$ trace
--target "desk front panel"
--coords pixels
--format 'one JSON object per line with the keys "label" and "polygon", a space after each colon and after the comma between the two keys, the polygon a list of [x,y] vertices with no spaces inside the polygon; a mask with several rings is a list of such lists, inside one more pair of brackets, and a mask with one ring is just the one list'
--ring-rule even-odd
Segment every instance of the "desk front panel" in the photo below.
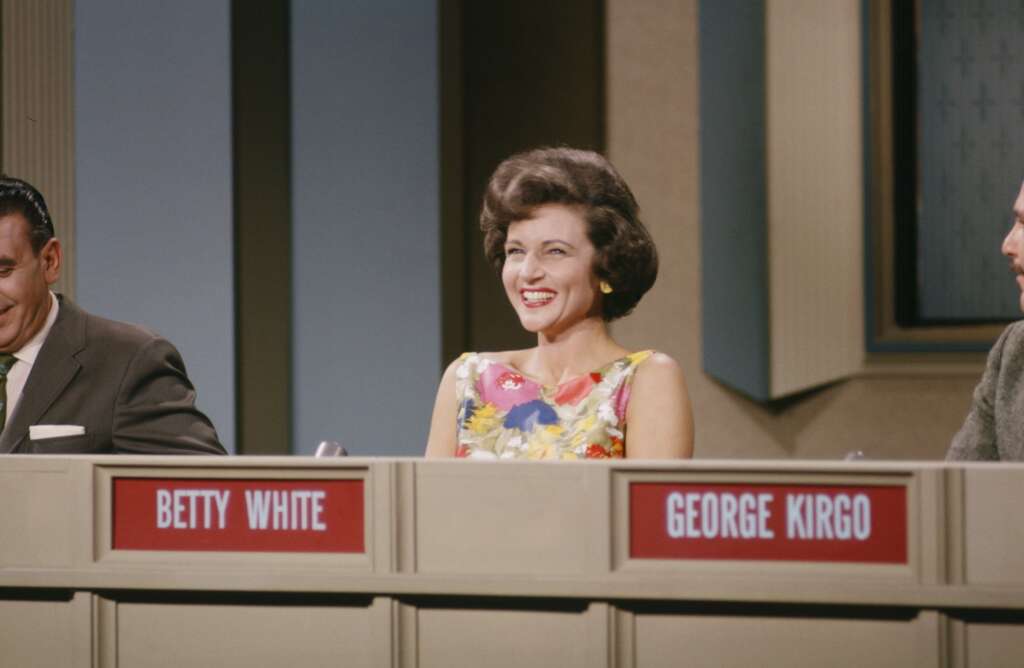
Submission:
{"label": "desk front panel", "polygon": [[[659,665],[1024,665],[1024,597],[1015,555],[1021,554],[1019,526],[1009,508],[1024,484],[1024,467],[964,469],[927,464],[845,464],[811,462],[620,463],[538,465],[367,459],[317,461],[300,458],[0,457],[0,656],[13,666],[301,665],[659,666]],[[819,507],[849,510],[834,501],[841,490],[895,489],[905,519],[901,547],[881,560],[830,559],[828,549],[806,558],[758,557],[756,550],[736,558],[681,553],[651,558],[636,551],[633,485],[662,485],[683,495],[672,539],[707,538],[750,541],[757,510],[729,508],[725,494],[778,493],[761,511],[771,513],[786,508],[785,493],[813,490],[830,496]],[[167,481],[146,488],[152,512],[140,520],[183,532],[220,528],[216,494],[267,480],[308,492],[317,481],[359,481],[362,497],[362,551],[306,551],[298,542],[275,550],[151,549],[117,543],[116,481]],[[693,512],[720,512],[717,522],[686,513],[686,502],[705,503]],[[669,514],[660,515],[653,524],[669,532]],[[860,529],[832,524],[834,535]]]}

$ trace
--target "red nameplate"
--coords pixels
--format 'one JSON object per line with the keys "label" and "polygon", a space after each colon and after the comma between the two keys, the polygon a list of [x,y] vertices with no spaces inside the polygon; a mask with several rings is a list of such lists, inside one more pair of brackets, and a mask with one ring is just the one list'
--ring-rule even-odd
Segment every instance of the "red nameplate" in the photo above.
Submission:
{"label": "red nameplate", "polygon": [[362,480],[263,480],[114,478],[113,483],[113,548],[127,550],[233,551],[286,552],[333,552],[360,553],[365,551],[364,530],[364,485]]}
{"label": "red nameplate", "polygon": [[703,559],[776,560],[907,564],[908,556],[906,487],[893,486],[649,483],[630,483],[630,557],[640,559]]}

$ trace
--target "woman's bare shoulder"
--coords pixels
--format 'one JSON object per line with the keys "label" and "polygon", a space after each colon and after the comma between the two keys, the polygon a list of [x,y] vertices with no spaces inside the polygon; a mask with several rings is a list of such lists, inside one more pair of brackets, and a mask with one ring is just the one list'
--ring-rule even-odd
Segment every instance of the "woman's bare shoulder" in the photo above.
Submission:
{"label": "woman's bare shoulder", "polygon": [[626,455],[633,458],[692,458],[694,434],[692,408],[682,366],[668,354],[655,352],[638,365],[633,384],[633,393],[627,409],[627,418],[629,425]]}
{"label": "woman's bare shoulder", "polygon": [[638,365],[636,373],[637,380],[642,378],[649,382],[676,382],[684,379],[682,366],[674,358],[667,354],[659,351],[650,351],[650,355]]}
{"label": "woman's bare shoulder", "polygon": [[640,397],[643,402],[649,399],[677,401],[688,396],[688,388],[682,366],[671,356],[662,352],[652,351],[650,355],[638,364],[632,381],[634,397]]}

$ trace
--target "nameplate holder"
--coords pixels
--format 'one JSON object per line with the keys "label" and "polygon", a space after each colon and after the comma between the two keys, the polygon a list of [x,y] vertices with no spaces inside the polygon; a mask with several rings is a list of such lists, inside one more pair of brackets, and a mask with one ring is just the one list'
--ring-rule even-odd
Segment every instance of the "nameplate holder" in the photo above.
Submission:
{"label": "nameplate holder", "polygon": [[629,482],[629,558],[634,559],[691,560],[750,560],[907,565],[908,561],[908,528],[907,487],[898,485],[690,483]]}
{"label": "nameplate holder", "polygon": [[303,479],[226,479],[113,477],[112,485],[112,549],[117,550],[279,552],[304,553],[364,553],[366,549],[364,505],[364,481],[360,479],[321,480]]}

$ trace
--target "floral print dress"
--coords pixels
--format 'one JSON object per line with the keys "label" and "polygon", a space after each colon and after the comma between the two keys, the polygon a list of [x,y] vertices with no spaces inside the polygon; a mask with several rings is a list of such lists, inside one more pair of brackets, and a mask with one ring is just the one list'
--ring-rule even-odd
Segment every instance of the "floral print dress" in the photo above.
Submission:
{"label": "floral print dress", "polygon": [[463,353],[456,369],[458,457],[481,459],[574,459],[623,457],[626,425],[626,411],[636,368],[654,352],[643,351],[628,355],[589,373],[556,386],[544,386],[526,377],[516,369],[474,353]]}

